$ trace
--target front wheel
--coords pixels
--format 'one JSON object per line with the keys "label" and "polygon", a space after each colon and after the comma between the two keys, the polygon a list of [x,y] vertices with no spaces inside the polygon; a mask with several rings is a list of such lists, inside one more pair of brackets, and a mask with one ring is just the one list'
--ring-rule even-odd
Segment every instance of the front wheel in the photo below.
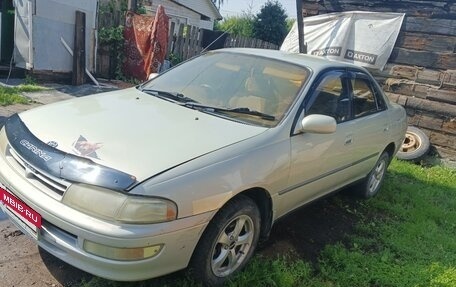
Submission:
{"label": "front wheel", "polygon": [[383,152],[376,163],[374,167],[363,181],[359,183],[356,187],[356,191],[359,196],[363,198],[369,198],[373,197],[378,194],[384,179],[386,172],[388,166],[390,162],[390,156],[387,152]]}
{"label": "front wheel", "polygon": [[246,196],[241,195],[235,198],[220,210],[209,224],[199,241],[192,259],[191,268],[194,277],[207,286],[214,286],[223,284],[231,275],[242,269],[247,262],[252,256],[258,242],[260,230],[260,214],[257,206],[253,200]]}

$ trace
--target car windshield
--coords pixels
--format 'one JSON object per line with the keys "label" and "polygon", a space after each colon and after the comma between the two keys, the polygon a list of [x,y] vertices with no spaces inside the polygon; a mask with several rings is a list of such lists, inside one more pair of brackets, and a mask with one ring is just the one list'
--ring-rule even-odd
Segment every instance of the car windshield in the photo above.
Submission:
{"label": "car windshield", "polygon": [[[309,73],[306,68],[278,60],[250,55],[227,52],[210,52],[176,67],[140,87],[143,91],[166,96],[164,92],[169,94],[180,95],[181,102],[190,102],[195,104],[182,104],[189,108],[194,108],[206,112],[236,120],[258,125],[269,127],[275,126],[284,116],[296,97],[301,87],[308,77]],[[174,97],[170,98],[177,101],[179,98]]]}

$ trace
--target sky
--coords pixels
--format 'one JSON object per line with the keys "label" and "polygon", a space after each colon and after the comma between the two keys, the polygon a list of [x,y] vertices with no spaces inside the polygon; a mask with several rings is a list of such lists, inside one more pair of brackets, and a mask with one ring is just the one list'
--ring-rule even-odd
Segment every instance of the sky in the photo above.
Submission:
{"label": "sky", "polygon": [[[266,0],[224,0],[224,4],[221,6],[220,11],[223,17],[231,16],[235,16],[242,15],[243,12],[248,12],[250,8],[248,7],[252,7],[252,13],[257,14],[260,10],[263,5],[268,1]],[[282,0],[278,1],[282,6],[285,10],[289,18],[296,18],[296,0]]]}

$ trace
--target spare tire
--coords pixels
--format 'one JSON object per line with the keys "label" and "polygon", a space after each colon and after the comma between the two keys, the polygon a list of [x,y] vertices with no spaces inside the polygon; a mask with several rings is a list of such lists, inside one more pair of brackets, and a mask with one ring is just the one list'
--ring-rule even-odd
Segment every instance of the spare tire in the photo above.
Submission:
{"label": "spare tire", "polygon": [[425,133],[421,130],[410,125],[407,129],[404,141],[396,155],[397,158],[403,160],[415,161],[419,161],[423,156],[427,154],[430,148],[430,143],[429,139]]}

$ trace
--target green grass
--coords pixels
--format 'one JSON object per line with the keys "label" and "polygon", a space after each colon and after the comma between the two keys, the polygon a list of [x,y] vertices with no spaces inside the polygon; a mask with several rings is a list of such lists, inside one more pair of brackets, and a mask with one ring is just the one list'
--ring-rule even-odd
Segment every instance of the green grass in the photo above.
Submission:
{"label": "green grass", "polygon": [[[367,201],[359,201],[355,203],[356,225],[354,231],[346,235],[344,241],[328,245],[321,251],[317,263],[306,262],[295,255],[271,260],[257,255],[243,272],[237,275],[227,286],[277,286],[281,287],[304,286],[326,287],[379,286],[428,286],[451,287],[456,286],[456,170],[439,167],[428,168],[395,160],[392,164],[381,192],[378,197]],[[179,273],[156,280],[152,280],[135,283],[121,283],[95,278],[80,285],[85,287],[118,286],[200,286]],[[343,209],[347,209],[347,199],[337,199],[333,201]]]}
{"label": "green grass", "polygon": [[362,205],[361,219],[354,234],[349,237],[351,246],[335,245],[326,247],[322,253],[317,271],[318,284],[313,286],[456,286],[456,171],[439,167],[426,168],[394,160],[380,195]]}
{"label": "green grass", "polygon": [[13,87],[8,87],[0,86],[0,104],[1,106],[5,106],[15,104],[27,104],[31,101],[25,97],[20,94],[23,92],[35,92],[43,90],[44,88],[39,86],[33,85],[21,85]]}

